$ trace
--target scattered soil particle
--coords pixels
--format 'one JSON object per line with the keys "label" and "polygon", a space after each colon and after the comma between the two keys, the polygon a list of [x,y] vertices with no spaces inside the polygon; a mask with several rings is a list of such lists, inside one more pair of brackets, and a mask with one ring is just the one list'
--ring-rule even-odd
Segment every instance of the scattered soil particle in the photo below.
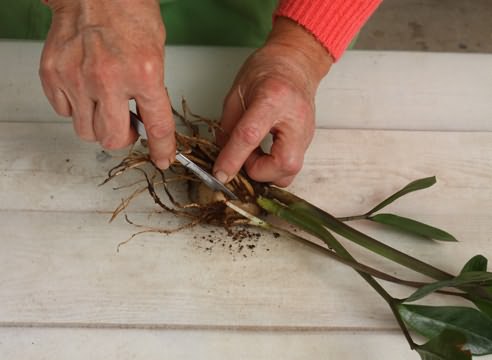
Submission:
{"label": "scattered soil particle", "polygon": [[[199,236],[195,235],[193,239],[197,240],[196,245],[205,251],[210,253],[215,250],[226,251],[234,258],[238,255],[240,255],[244,258],[254,255],[256,250],[259,249],[260,241],[262,234],[259,232],[253,232],[246,227],[237,227],[224,230],[210,230],[208,234]],[[277,233],[273,233],[275,239],[281,235]],[[264,250],[270,251],[270,247]]]}

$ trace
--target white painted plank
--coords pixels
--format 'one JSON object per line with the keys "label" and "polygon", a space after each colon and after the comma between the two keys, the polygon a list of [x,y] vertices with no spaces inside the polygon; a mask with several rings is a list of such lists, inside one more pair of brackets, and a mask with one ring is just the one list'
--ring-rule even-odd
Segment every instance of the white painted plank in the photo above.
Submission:
{"label": "white painted plank", "polygon": [[[54,124],[30,123],[2,123],[0,126],[5,130],[0,135],[1,158],[0,162],[1,174],[1,200],[7,202],[12,205],[3,208],[32,210],[36,209],[47,210],[63,209],[68,210],[112,210],[118,203],[122,195],[110,190],[112,186],[118,186],[118,181],[103,188],[97,187],[105,178],[108,170],[119,163],[123,157],[105,155],[97,144],[87,143],[78,140],[73,133],[71,124],[65,123]],[[122,155],[127,152],[123,151],[115,154]]]}
{"label": "white painted plank", "polygon": [[338,128],[429,130],[459,130],[490,131],[492,127],[490,120],[492,113],[490,105],[492,76],[492,55],[439,53],[349,51],[333,69],[320,86],[317,97],[317,127]]}
{"label": "white painted plank", "polygon": [[[492,75],[492,55],[482,54],[473,54],[349,51],[332,69],[320,86],[316,103],[318,127],[343,128],[364,128],[430,130],[492,130],[492,110],[490,106]],[[237,71],[252,49],[204,47],[168,47],[166,51],[166,81],[175,105],[184,95],[195,112],[212,117],[219,117],[223,99]],[[0,80],[0,97],[1,121],[61,121],[50,108],[42,92],[37,73],[42,44],[35,42],[0,41],[0,66],[3,70]]]}
{"label": "white painted plank", "polygon": [[[0,84],[0,249],[0,354],[6,359],[111,357],[126,358],[194,358],[207,355],[211,358],[305,358],[412,359],[418,357],[408,350],[402,337],[391,330],[396,327],[385,305],[352,271],[299,244],[263,234],[253,253],[237,253],[237,245],[218,231],[212,235],[207,227],[168,236],[144,235],[115,253],[116,245],[135,230],[121,220],[107,225],[107,212],[113,209],[123,194],[96,186],[117,158],[98,161],[99,146],[76,141],[70,124],[49,124],[60,119],[54,116],[43,96],[36,76],[40,43],[0,42],[0,65],[6,70]],[[446,228],[463,241],[458,244],[439,244],[424,242],[366,225],[356,225],[405,251],[455,273],[469,257],[477,253],[492,257],[489,239],[492,201],[490,178],[492,151],[491,133],[462,133],[319,130],[306,159],[306,168],[292,187],[294,192],[341,216],[365,210],[394,190],[417,177],[438,174],[439,186],[393,205],[391,209]],[[405,129],[490,130],[491,55],[477,55],[350,52],[322,84],[318,98],[318,126]],[[218,116],[223,94],[249,49],[168,48],[167,77],[174,98],[185,95],[196,112]],[[414,275],[351,246],[357,257],[405,277]],[[152,207],[144,198],[132,207],[132,218],[145,222]],[[165,227],[178,224],[175,218],[164,215],[158,222]],[[66,328],[20,328],[11,325],[61,326]],[[208,251],[208,234],[218,243]],[[130,327],[124,330],[75,327]],[[353,332],[360,328],[377,332]],[[228,245],[236,246],[236,251],[229,252]],[[205,70],[190,73],[186,68]],[[142,330],[150,326],[161,330]]]}
{"label": "white painted plank", "polygon": [[[0,193],[1,224],[0,259],[4,270],[0,275],[0,320],[5,323],[131,324],[257,326],[355,327],[382,328],[395,327],[383,302],[350,270],[327,260],[322,255],[293,243],[264,236],[254,254],[245,258],[228,251],[229,242],[217,245],[209,252],[203,249],[210,229],[189,230],[168,237],[157,235],[143,236],[116,253],[115,246],[132,234],[132,227],[123,223],[107,224],[108,215],[99,213],[116,206],[121,195],[106,187],[96,188],[109,164],[95,161],[96,147],[75,141],[69,125],[33,123],[2,123],[0,127],[0,187],[7,190]],[[375,227],[359,226],[407,252],[450,271],[458,271],[465,261],[478,252],[490,257],[491,189],[492,133],[451,133],[320,130],[308,154],[305,169],[292,188],[294,192],[307,198],[338,215],[345,215],[366,210],[392,192],[417,177],[437,174],[441,180],[437,187],[412,196],[393,206],[392,210],[448,229],[462,241],[457,244],[437,244],[413,239]],[[412,274],[380,260],[374,260],[375,265],[409,278]],[[161,215],[160,225],[173,228],[178,222],[172,216]],[[374,262],[372,257],[355,248],[354,253],[367,262]],[[147,214],[132,214],[132,218],[147,224]],[[152,204],[148,201],[141,207],[136,203],[134,210],[149,210]],[[71,170],[65,162],[68,155],[77,167]],[[219,242],[226,237],[216,234]]]}
{"label": "white painted plank", "polygon": [[[161,235],[145,235],[124,246],[118,254],[115,246],[130,236],[135,229],[121,221],[108,225],[104,216],[86,213],[1,211],[2,227],[0,262],[3,268],[0,274],[0,325],[16,324],[142,324],[150,326],[201,326],[302,328],[362,327],[395,328],[384,302],[361,281],[353,271],[326,258],[323,254],[292,241],[265,235],[261,236],[258,242],[244,241],[240,244],[226,236],[224,231],[216,228],[198,228],[181,232],[168,237]],[[172,227],[176,222],[168,216],[161,221],[162,226]],[[254,252],[248,248],[247,244],[255,244]],[[146,220],[133,214],[134,219]]]}
{"label": "white painted plank", "polygon": [[[338,215],[346,215],[367,209],[393,191],[419,177],[437,175],[439,183],[436,187],[421,194],[411,195],[415,200],[404,200],[401,204],[407,212],[426,214],[455,215],[466,214],[472,216],[490,213],[492,196],[492,185],[489,180],[492,167],[492,134],[484,133],[324,130],[319,129],[307,154],[305,167],[291,188],[294,192],[315,202],[319,201],[330,211]],[[25,123],[0,123],[0,188],[10,190],[0,192],[0,209],[99,211],[112,211],[128,191],[111,191],[112,187],[127,184],[139,178],[138,174],[129,175],[103,187],[96,186],[104,179],[108,170],[119,162],[124,151],[99,162],[100,147],[94,144],[87,144],[76,139],[69,124]],[[150,209],[146,199],[133,208],[141,210]],[[315,185],[317,192],[311,191]]]}
{"label": "white painted plank", "polygon": [[[322,359],[395,360],[415,360],[419,358],[416,352],[410,351],[402,335],[396,332],[340,332],[336,331],[324,332],[278,332],[204,331],[151,330],[79,329],[13,328],[0,328],[0,352],[5,360],[28,360],[35,359],[64,360],[69,358],[75,360],[98,359],[143,359],[148,360],[159,359],[256,359],[260,360],[283,359],[289,360]],[[481,359],[487,360],[492,358],[488,356]]]}
{"label": "white painted plank", "polygon": [[[385,304],[353,271],[326,258],[323,254],[287,239],[263,235],[258,242],[247,241],[240,244],[215,228],[197,228],[169,236],[157,235],[143,235],[116,252],[116,245],[130,236],[135,229],[121,221],[109,225],[101,214],[1,211],[2,226],[0,262],[2,266],[0,277],[0,324],[142,324],[152,326],[205,326],[298,328],[395,328],[394,323]],[[489,219],[482,217],[473,221],[459,233],[467,237],[459,244],[437,244],[370,229],[372,233],[403,251],[455,273],[473,255],[481,253],[490,258],[492,254],[487,229]],[[414,273],[368,255],[360,249],[349,246],[356,257],[381,269],[408,279],[422,279]],[[168,217],[162,217],[161,226],[171,227],[176,223]],[[397,296],[408,294],[411,290],[402,288],[393,293]],[[132,214],[133,219],[145,222],[144,218]],[[248,243],[256,246],[253,253],[247,247]],[[459,223],[459,217],[447,219]]]}

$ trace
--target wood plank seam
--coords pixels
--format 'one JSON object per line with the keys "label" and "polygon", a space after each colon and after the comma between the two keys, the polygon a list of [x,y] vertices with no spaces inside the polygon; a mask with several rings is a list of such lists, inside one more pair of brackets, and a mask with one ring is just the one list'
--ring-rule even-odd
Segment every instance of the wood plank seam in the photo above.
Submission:
{"label": "wood plank seam", "polygon": [[393,327],[349,326],[351,327],[343,326],[265,326],[243,325],[236,326],[224,325],[199,325],[177,324],[153,324],[149,323],[131,324],[105,323],[83,323],[27,322],[0,322],[0,328],[27,328],[82,329],[128,329],[151,330],[174,330],[205,331],[253,332],[399,332],[400,330],[396,325]]}

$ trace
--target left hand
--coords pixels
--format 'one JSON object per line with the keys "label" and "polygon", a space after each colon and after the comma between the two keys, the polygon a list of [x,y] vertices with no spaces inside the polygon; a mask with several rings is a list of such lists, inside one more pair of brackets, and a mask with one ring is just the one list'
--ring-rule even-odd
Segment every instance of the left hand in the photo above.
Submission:
{"label": "left hand", "polygon": [[[242,67],[224,103],[221,125],[225,132],[216,134],[218,143],[223,146],[214,166],[214,174],[221,182],[228,182],[236,175],[243,165],[251,178],[258,181],[271,183],[284,187],[290,184],[302,167],[305,153],[312,139],[315,127],[314,116],[315,112],[314,103],[315,94],[320,81],[327,73],[333,61],[326,49],[306,30],[292,21],[285,18],[278,18],[266,44],[252,55]],[[260,150],[260,144],[268,133],[273,134],[273,143],[269,154]]]}

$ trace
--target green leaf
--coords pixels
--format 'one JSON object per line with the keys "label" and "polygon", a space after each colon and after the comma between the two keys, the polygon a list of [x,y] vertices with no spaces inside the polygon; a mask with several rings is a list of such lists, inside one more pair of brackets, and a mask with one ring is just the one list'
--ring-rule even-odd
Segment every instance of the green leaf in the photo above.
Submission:
{"label": "green leaf", "polygon": [[461,271],[461,274],[468,272],[477,271],[487,271],[488,259],[481,255],[477,255],[472,258],[466,263]]}
{"label": "green leaf", "polygon": [[436,337],[433,338],[425,344],[417,347],[416,350],[420,355],[422,360],[467,360],[472,359],[471,353],[467,350],[461,349],[466,341],[466,337],[461,333],[457,331],[449,329],[446,329]]}
{"label": "green leaf", "polygon": [[[477,292],[467,295],[467,299],[474,303],[483,313],[492,318],[492,286],[488,287],[482,287],[477,294]],[[461,271],[461,274],[467,273],[475,271],[487,271],[488,262],[487,258],[481,255],[477,255],[472,258],[466,263]]]}
{"label": "green leaf", "polygon": [[492,273],[481,271],[472,271],[463,273],[453,279],[435,282],[424,286],[415,291],[412,295],[405,300],[405,302],[412,302],[420,299],[426,296],[431,293],[443,288],[448,287],[475,286],[492,285]]}
{"label": "green leaf", "polygon": [[[492,319],[492,300],[490,299],[486,299],[479,296],[472,294],[470,294],[466,297],[471,301],[486,315],[491,319]],[[488,293],[491,298],[492,296],[492,287],[489,287],[484,290]]]}
{"label": "green leaf", "polygon": [[257,198],[258,205],[268,212],[275,215],[291,224],[299,227],[317,237],[326,243],[330,249],[332,248],[344,256],[349,255],[346,251],[331,233],[319,223],[315,221],[309,213],[305,213],[301,211],[297,211],[283,205],[276,201],[261,196]]}
{"label": "green leaf", "polygon": [[[275,200],[260,196],[257,199],[257,203],[268,212],[277,216],[291,224],[297,226],[322,240],[341,257],[351,262],[357,262],[351,255],[335,237],[321,224],[317,220],[317,219],[312,212],[303,207],[293,209],[282,204]],[[371,275],[363,271],[355,270],[382,296],[389,296],[376,280],[373,279]]]}
{"label": "green leaf", "polygon": [[391,247],[367,235],[339,220],[330,214],[320,209],[300,198],[298,198],[282,189],[274,188],[270,190],[276,198],[288,198],[288,208],[296,212],[303,212],[305,216],[322,225],[328,229],[369,250],[393,261],[437,280],[443,280],[452,279],[453,276],[437,268],[398,250]]}
{"label": "green leaf", "polygon": [[371,220],[383,224],[391,226],[403,231],[421,236],[432,239],[444,241],[457,241],[455,237],[448,233],[442,230],[417,221],[407,218],[392,214],[378,214],[368,218]]}
{"label": "green leaf", "polygon": [[435,184],[436,180],[435,176],[432,177],[424,178],[416,180],[410,183],[400,190],[387,198],[383,201],[377,205],[366,214],[368,216],[381,209],[393,202],[399,198],[409,193],[419,190],[427,188]]}
{"label": "green leaf", "polygon": [[398,310],[405,323],[411,328],[422,335],[428,338],[433,338],[437,336],[447,328],[463,333],[466,338],[465,349],[470,350],[473,355],[483,355],[492,354],[492,319],[477,310],[472,308],[462,307],[442,306],[438,307],[402,304],[398,306]]}

